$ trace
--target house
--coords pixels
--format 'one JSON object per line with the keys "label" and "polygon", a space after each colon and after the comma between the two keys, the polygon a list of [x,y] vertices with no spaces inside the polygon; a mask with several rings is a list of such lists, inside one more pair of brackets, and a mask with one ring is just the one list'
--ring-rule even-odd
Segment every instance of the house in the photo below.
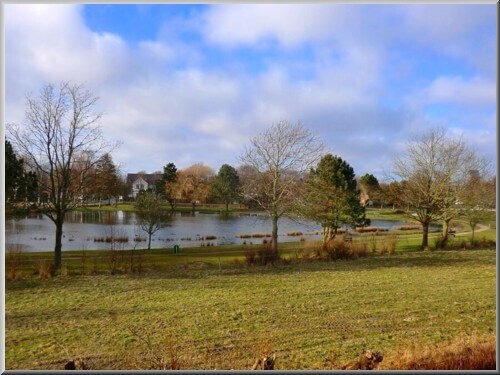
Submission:
{"label": "house", "polygon": [[138,193],[142,190],[155,190],[155,185],[156,181],[161,180],[163,174],[159,173],[148,174],[144,173],[137,173],[135,174],[127,174],[127,185],[129,189],[130,196],[134,198],[136,197]]}
{"label": "house", "polygon": [[369,195],[365,193],[361,193],[360,196],[360,202],[361,206],[368,207],[372,207],[373,205],[373,200],[370,199]]}

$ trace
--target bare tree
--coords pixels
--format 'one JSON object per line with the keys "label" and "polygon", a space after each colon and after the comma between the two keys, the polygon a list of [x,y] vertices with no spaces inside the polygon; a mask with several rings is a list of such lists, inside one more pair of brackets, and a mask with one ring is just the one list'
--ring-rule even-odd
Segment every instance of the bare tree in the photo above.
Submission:
{"label": "bare tree", "polygon": [[165,213],[162,206],[163,202],[162,198],[154,192],[147,191],[143,191],[138,194],[135,205],[140,221],[140,228],[148,234],[148,251],[151,247],[151,239],[153,234],[165,226]]}
{"label": "bare tree", "polygon": [[451,137],[442,129],[433,129],[415,138],[415,139],[407,144],[406,154],[395,161],[395,174],[406,183],[401,184],[401,201],[409,207],[413,218],[420,222],[423,228],[422,249],[428,248],[428,232],[430,223],[443,219],[445,232],[443,238],[447,239],[448,225],[451,219],[457,215],[456,204],[459,192],[462,187],[471,168],[478,167],[479,161],[474,152],[468,147],[463,139]]}
{"label": "bare tree", "polygon": [[323,146],[317,137],[299,123],[294,125],[286,121],[280,121],[259,135],[251,139],[251,146],[246,148],[240,159],[244,164],[253,167],[255,178],[247,182],[243,187],[244,198],[254,200],[270,217],[272,221],[272,251],[278,253],[278,221],[282,216],[295,210],[297,201],[299,187],[310,168],[317,162],[323,150]]}
{"label": "bare tree", "polygon": [[7,129],[12,142],[23,157],[25,161],[37,174],[41,193],[46,196],[46,201],[41,205],[42,212],[54,222],[56,229],[54,266],[57,270],[61,267],[63,226],[66,213],[76,206],[82,194],[89,172],[105,152],[109,152],[115,147],[104,141],[99,127],[100,114],[94,110],[98,98],[82,86],[62,83],[57,90],[52,84],[43,87],[38,98],[28,95],[25,114],[26,122],[23,127],[16,124],[8,124]]}

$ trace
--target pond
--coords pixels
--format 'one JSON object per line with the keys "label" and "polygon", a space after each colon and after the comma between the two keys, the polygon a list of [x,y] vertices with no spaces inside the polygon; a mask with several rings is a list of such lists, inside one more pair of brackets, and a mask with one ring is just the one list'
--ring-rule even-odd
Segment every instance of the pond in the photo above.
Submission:
{"label": "pond", "polygon": [[[269,218],[259,214],[223,214],[194,212],[177,212],[169,216],[165,226],[153,235],[151,248],[173,247],[176,243],[182,247],[251,243],[259,244],[271,234],[271,222]],[[147,235],[140,227],[136,212],[114,211],[72,211],[67,214],[63,229],[64,237],[62,242],[63,250],[87,250],[110,249],[112,245],[116,249],[145,248]],[[5,219],[5,242],[7,251],[17,250],[27,252],[53,251],[55,239],[55,227],[52,221],[42,214],[33,214],[19,220]],[[307,221],[299,221],[284,217],[279,222],[279,242],[296,241],[301,237],[310,238],[320,238],[321,225]],[[371,226],[391,229],[394,226],[404,225],[406,223],[380,220],[372,220]],[[114,243],[107,242],[111,237],[123,241]]]}

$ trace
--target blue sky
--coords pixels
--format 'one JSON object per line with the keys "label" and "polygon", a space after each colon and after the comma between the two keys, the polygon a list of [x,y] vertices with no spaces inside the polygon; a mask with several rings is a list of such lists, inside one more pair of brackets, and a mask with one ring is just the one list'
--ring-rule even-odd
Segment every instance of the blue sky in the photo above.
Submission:
{"label": "blue sky", "polygon": [[284,119],[294,123],[300,122],[323,139],[327,150],[346,159],[359,175],[372,173],[382,180],[391,170],[394,157],[404,151],[405,143],[414,135],[436,126],[446,127],[451,134],[463,136],[478,152],[494,162],[496,157],[496,5],[342,5],[338,4],[142,5],[31,5],[5,4],[6,74],[6,122],[24,123],[25,94],[38,92],[42,85],[68,80],[84,84],[100,97],[99,110],[103,111],[102,127],[107,138],[121,141],[122,145],[112,156],[124,172],[155,171],[171,161],[181,169],[202,161],[217,170],[224,163],[239,166],[239,157],[250,139],[272,124]]}

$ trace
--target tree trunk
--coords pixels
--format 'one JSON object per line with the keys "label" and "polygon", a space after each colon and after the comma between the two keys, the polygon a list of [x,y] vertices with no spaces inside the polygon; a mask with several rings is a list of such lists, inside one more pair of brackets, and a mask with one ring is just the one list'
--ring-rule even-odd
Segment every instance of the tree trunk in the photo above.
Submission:
{"label": "tree trunk", "polygon": [[474,242],[475,226],[477,225],[471,225],[472,231],[471,241],[471,245],[474,246]]}
{"label": "tree trunk", "polygon": [[272,248],[273,252],[278,253],[278,216],[275,214],[273,214],[272,219]]}
{"label": "tree trunk", "polygon": [[323,230],[323,247],[327,247],[325,246],[329,243],[328,242],[334,239],[336,235],[336,231],[333,231],[332,228],[326,227],[324,227]]}
{"label": "tree trunk", "polygon": [[426,223],[422,223],[423,231],[422,241],[422,245],[421,246],[422,250],[427,250],[428,248],[428,236],[429,224],[427,221]]}
{"label": "tree trunk", "polygon": [[195,212],[196,202],[192,202],[192,212],[194,213]]}
{"label": "tree trunk", "polygon": [[229,202],[226,202],[226,214],[228,211]]}
{"label": "tree trunk", "polygon": [[61,268],[62,260],[62,245],[63,225],[63,221],[59,216],[55,222],[56,227],[55,244],[54,253],[55,251],[54,265],[54,269],[57,270]]}
{"label": "tree trunk", "polygon": [[148,246],[148,250],[150,250],[151,243],[151,239],[152,235],[153,234],[149,233]]}
{"label": "tree trunk", "polygon": [[447,243],[449,234],[449,224],[451,220],[452,219],[447,219],[443,220],[443,226],[442,236],[443,238],[442,243],[443,247]]}

